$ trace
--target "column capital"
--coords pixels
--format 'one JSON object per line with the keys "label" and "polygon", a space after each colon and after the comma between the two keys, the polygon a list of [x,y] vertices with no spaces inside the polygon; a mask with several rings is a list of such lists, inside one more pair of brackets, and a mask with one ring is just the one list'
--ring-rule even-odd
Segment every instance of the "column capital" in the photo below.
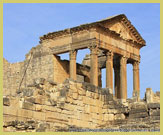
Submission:
{"label": "column capital", "polygon": [[139,67],[140,61],[134,61],[133,64],[133,70],[139,70]]}
{"label": "column capital", "polygon": [[69,51],[70,59],[70,60],[75,59],[76,59],[77,50],[74,49]]}
{"label": "column capital", "polygon": [[91,44],[91,45],[87,47],[91,50],[96,48],[98,46],[95,44]]}
{"label": "column capital", "polygon": [[98,55],[99,51],[99,50],[96,44],[92,44],[94,45],[91,45],[87,48],[89,48],[91,52],[91,56],[93,53],[94,55]]}
{"label": "column capital", "polygon": [[128,57],[124,56],[123,55],[120,59],[120,65],[128,64],[127,63],[127,61]]}
{"label": "column capital", "polygon": [[112,61],[114,54],[112,53],[114,52],[110,50],[106,52],[106,55],[108,60],[111,59]]}

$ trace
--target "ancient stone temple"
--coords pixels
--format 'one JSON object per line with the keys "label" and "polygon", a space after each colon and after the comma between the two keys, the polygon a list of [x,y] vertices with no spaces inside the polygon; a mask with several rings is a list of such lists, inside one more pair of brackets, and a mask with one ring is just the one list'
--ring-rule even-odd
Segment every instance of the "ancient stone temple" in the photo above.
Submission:
{"label": "ancient stone temple", "polygon": [[[26,54],[26,58],[23,62],[11,63],[4,59],[3,64],[3,103],[4,131],[24,131],[28,132],[32,131],[70,131],[70,128],[80,129],[84,128],[93,129],[109,128],[114,129],[134,129],[159,130],[160,114],[160,101],[159,92],[153,93],[151,88],[147,89],[144,99],[140,99],[140,82],[139,75],[140,49],[146,45],[145,41],[124,14],[122,14],[99,21],[82,25],[67,29],[46,34],[40,37],[40,44],[32,48],[28,54]],[[133,64],[133,98],[128,100],[127,96],[127,64]],[[76,60],[79,49],[90,49],[90,54],[87,54],[81,64],[77,63]],[[101,69],[106,68],[106,88],[101,88],[102,84],[101,77]],[[69,53],[69,60],[61,60],[59,55],[64,53]]]}
{"label": "ancient stone temple", "polygon": [[[98,76],[101,68],[106,68],[106,87],[110,89],[111,93],[113,93],[113,68],[115,73],[115,97],[122,99],[127,99],[127,85],[126,64],[131,63],[133,66],[133,95],[139,96],[140,87],[139,78],[140,49],[145,45],[145,41],[138,32],[135,28],[130,22],[125,15],[118,15],[100,21],[88,24],[81,25],[77,27],[72,28],[63,30],[64,31],[59,31],[45,35],[40,38],[40,43],[44,46],[46,46],[51,49],[51,52],[55,55],[64,53],[69,52],[70,56],[69,57],[70,61],[69,68],[69,77],[75,80],[77,79],[76,64],[76,60],[77,50],[82,49],[89,48],[91,53],[90,54],[90,71],[89,82],[97,86],[99,86]],[[100,66],[98,62],[99,52],[102,51],[105,57],[105,65]]]}

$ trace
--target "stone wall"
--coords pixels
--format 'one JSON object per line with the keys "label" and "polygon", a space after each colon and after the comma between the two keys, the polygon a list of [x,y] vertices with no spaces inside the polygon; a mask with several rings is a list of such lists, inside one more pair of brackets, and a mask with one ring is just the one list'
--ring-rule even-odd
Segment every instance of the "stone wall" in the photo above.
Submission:
{"label": "stone wall", "polygon": [[133,101],[132,99],[128,99],[125,103],[113,98],[112,94],[109,93],[108,89],[103,89],[90,84],[85,82],[82,83],[68,79],[61,84],[57,84],[53,82],[46,80],[42,78],[38,78],[29,87],[23,88],[17,93],[16,97],[10,96],[3,96],[3,115],[4,119],[3,124],[3,131],[24,131],[28,132],[55,131],[70,131],[86,129],[109,129],[138,130],[145,130],[149,131],[154,130],[159,131],[160,127],[160,106],[159,102],[151,103],[147,103],[145,99],[138,102]]}
{"label": "stone wall", "polygon": [[7,60],[3,59],[3,95],[12,95],[16,93],[16,90],[19,86],[21,78],[22,72],[22,68],[24,64],[23,62],[15,63],[13,64],[8,62]]}
{"label": "stone wall", "polygon": [[[36,78],[45,78],[49,81],[60,83],[64,82],[65,78],[69,78],[69,61],[65,60],[60,60],[60,57],[55,55],[51,54],[51,51],[47,47],[40,45],[38,45],[30,50],[28,54],[26,54],[26,58],[23,62],[13,63],[9,63],[7,60],[3,59],[3,95],[14,95],[19,88],[23,88],[29,85],[31,85]],[[78,77],[80,80],[84,80],[88,82],[89,82],[89,79],[83,79],[85,78],[89,78],[90,67],[77,64],[77,71]]]}

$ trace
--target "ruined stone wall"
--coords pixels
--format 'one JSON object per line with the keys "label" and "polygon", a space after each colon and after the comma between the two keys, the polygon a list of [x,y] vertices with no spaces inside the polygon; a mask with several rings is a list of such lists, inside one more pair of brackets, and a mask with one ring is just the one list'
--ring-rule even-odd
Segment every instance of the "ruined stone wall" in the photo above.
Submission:
{"label": "ruined stone wall", "polygon": [[9,63],[7,60],[3,59],[3,95],[14,95],[16,92],[16,90],[19,86],[21,78],[22,72],[23,62],[16,63],[12,64],[14,63]]}
{"label": "ruined stone wall", "polygon": [[[54,56],[54,82],[62,83],[66,80],[65,79],[69,78],[69,61],[67,60],[61,60],[59,56]],[[77,80],[81,82],[90,82],[90,67],[86,66],[84,66],[80,64],[77,63]],[[100,85],[101,83],[101,79],[100,81],[101,77],[99,80]],[[101,73],[98,74],[101,75]]]}
{"label": "ruined stone wall", "polygon": [[36,47],[31,49],[29,53],[26,55],[26,59],[22,62],[16,63],[11,63],[7,62],[4,58],[3,65],[3,95],[9,95],[9,93],[13,95],[14,95],[21,85],[21,88],[26,86],[32,84],[34,79],[37,78],[46,78],[53,81],[54,77],[54,61],[53,63],[54,56],[50,54],[50,51],[46,48],[39,45]]}
{"label": "ruined stone wall", "polygon": [[3,97],[3,127],[4,131],[24,131],[28,132],[53,131],[72,131],[78,129],[129,129],[127,130],[134,129],[145,129],[149,131],[152,130],[159,130],[160,122],[160,103],[148,103],[144,100],[137,102],[132,101],[131,99],[124,103],[118,100],[114,99],[112,95],[108,91],[108,89],[103,89],[99,87],[96,87],[88,83],[81,83],[72,81],[67,79],[63,84],[55,84],[45,80],[46,79],[38,79],[33,85],[22,89],[16,97],[8,96]]}
{"label": "ruined stone wall", "polygon": [[[4,58],[3,63],[3,94],[6,95],[10,95],[8,94],[14,95],[19,88],[23,88],[34,83],[32,82],[37,78],[47,78],[45,79],[52,82],[63,83],[66,78],[69,78],[69,61],[67,60],[61,60],[59,56],[53,55],[47,47],[40,45],[39,45],[34,48],[31,49],[27,55],[26,53],[26,59],[22,62],[14,63],[10,63],[6,60]],[[85,80],[84,77],[89,78],[90,67],[84,66],[77,64],[77,69],[78,79],[89,82],[89,80]]]}
{"label": "ruined stone wall", "polygon": [[[49,49],[40,45],[39,45],[34,48],[32,48],[30,52],[26,55],[26,60],[24,61],[23,74],[23,76],[25,71],[27,68],[26,74],[25,72],[25,77],[24,77],[22,86],[26,86],[32,84],[33,84],[33,80],[37,78],[46,78],[50,81],[53,81],[54,79],[54,56],[51,54]],[[29,62],[29,66],[28,64]]]}
{"label": "ruined stone wall", "polygon": [[63,62],[65,61],[60,61],[60,58],[55,56],[54,57],[54,81],[59,83],[63,83],[63,81],[67,78],[69,78],[69,62],[68,61],[66,62],[67,61]]}

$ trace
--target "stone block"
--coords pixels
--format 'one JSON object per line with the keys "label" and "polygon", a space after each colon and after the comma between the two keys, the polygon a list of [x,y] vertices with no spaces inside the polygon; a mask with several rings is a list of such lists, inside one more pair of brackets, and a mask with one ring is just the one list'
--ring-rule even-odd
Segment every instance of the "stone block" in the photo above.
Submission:
{"label": "stone block", "polygon": [[82,88],[85,90],[92,91],[90,92],[95,92],[96,88],[97,87],[92,84],[85,82],[82,83]]}
{"label": "stone block", "polygon": [[29,97],[33,96],[34,91],[32,89],[28,89],[24,88],[26,89],[22,89],[23,96]]}
{"label": "stone block", "polygon": [[114,114],[103,114],[103,120],[106,121],[113,121],[114,119]]}
{"label": "stone block", "polygon": [[136,113],[130,114],[129,112],[129,118],[141,118],[148,117],[148,113],[146,112],[142,112],[140,113]]}
{"label": "stone block", "polygon": [[147,105],[145,103],[141,102],[135,102],[129,105],[130,109],[135,109],[140,110],[143,109],[141,110],[146,109],[147,111]]}
{"label": "stone block", "polygon": [[27,118],[33,118],[33,115],[34,111],[30,110],[22,109],[18,109],[16,113],[17,116]]}
{"label": "stone block", "polygon": [[99,99],[99,94],[98,93],[94,93],[94,99]]}
{"label": "stone block", "polygon": [[53,106],[49,106],[45,105],[44,107],[43,105],[43,109],[47,110],[45,111],[57,112],[61,113],[61,109]]}
{"label": "stone block", "polygon": [[22,101],[18,102],[20,103],[19,106],[20,104],[20,108],[30,110],[35,110],[35,105],[29,102]]}
{"label": "stone block", "polygon": [[60,96],[65,97],[68,90],[69,89],[64,88],[60,90]]}
{"label": "stone block", "polygon": [[82,83],[78,83],[76,84],[77,88],[77,89],[81,89],[82,87]]}
{"label": "stone block", "polygon": [[78,91],[75,85],[75,84],[71,85],[70,84],[70,88],[73,92],[77,92]]}
{"label": "stone block", "polygon": [[3,97],[3,105],[6,106],[10,106],[10,99],[7,97]]}
{"label": "stone block", "polygon": [[45,121],[45,117],[47,113],[43,112],[41,112],[33,111],[33,117],[32,115],[33,119],[35,119],[41,121]]}
{"label": "stone block", "polygon": [[76,100],[78,106],[83,107],[84,105],[83,101],[81,100]]}
{"label": "stone block", "polygon": [[160,109],[155,110],[151,109],[149,112],[149,115],[152,116],[160,116]]}
{"label": "stone block", "polygon": [[147,105],[148,109],[153,109],[160,108],[160,103],[148,103]]}
{"label": "stone block", "polygon": [[72,103],[73,101],[74,100],[70,97],[67,97],[65,102],[68,103]]}
{"label": "stone block", "polygon": [[121,120],[125,119],[125,115],[123,114],[116,114],[115,116],[115,120],[119,120],[120,119]]}
{"label": "stone block", "polygon": [[149,103],[153,102],[154,92],[153,94],[152,88],[146,88],[145,99],[147,103]]}
{"label": "stone block", "polygon": [[61,113],[68,115],[72,115],[74,113],[72,111],[64,110],[62,110]]}
{"label": "stone block", "polygon": [[43,104],[41,105],[45,104],[45,101],[44,96],[40,95],[38,95],[35,99],[35,103],[38,104]]}
{"label": "stone block", "polygon": [[42,105],[36,104],[35,106],[35,110],[38,111],[42,111]]}
{"label": "stone block", "polygon": [[145,109],[141,108],[143,109],[133,109],[128,112],[131,114],[139,113],[143,112],[147,112],[148,111],[144,108]]}
{"label": "stone block", "polygon": [[47,123],[39,123],[38,128],[37,127],[36,132],[45,132],[46,130],[46,129],[50,128],[50,125]]}
{"label": "stone block", "polygon": [[86,96],[88,97],[92,97],[92,93],[90,91],[86,91]]}
{"label": "stone block", "polygon": [[102,120],[103,120],[103,115],[102,114],[94,113],[89,114],[92,116],[91,119]]}
{"label": "stone block", "polygon": [[[93,113],[99,113],[101,109],[102,110],[103,109],[97,106],[94,106],[90,105],[90,112]],[[102,111],[101,110],[101,112],[102,112]]]}
{"label": "stone block", "polygon": [[35,103],[35,98],[33,97],[29,97],[24,100],[31,103]]}
{"label": "stone block", "polygon": [[78,99],[78,93],[73,93],[73,96],[72,94],[73,99],[76,99],[74,100]]}
{"label": "stone block", "polygon": [[90,105],[85,105],[85,109],[84,107],[85,113],[90,113],[91,112],[90,109]]}
{"label": "stone block", "polygon": [[15,108],[12,106],[13,107],[9,106],[3,106],[3,115],[6,115],[4,114],[9,115],[16,115],[17,113],[17,108]]}
{"label": "stone block", "polygon": [[65,123],[63,122],[68,122],[68,118],[66,114],[56,112],[52,112],[48,111],[47,113],[46,111],[45,117],[46,121],[50,122],[59,121]]}
{"label": "stone block", "polygon": [[[83,96],[83,102],[84,104],[95,105],[96,103],[95,99],[94,99],[90,97]],[[97,100],[97,102],[98,102],[98,101]]]}
{"label": "stone block", "polygon": [[107,113],[114,114],[123,113],[119,110],[115,109],[107,109]]}
{"label": "stone block", "polygon": [[64,109],[72,111],[76,108],[76,106],[72,104],[66,103],[64,105]]}
{"label": "stone block", "polygon": [[160,123],[160,116],[150,116],[150,120],[151,122],[154,121],[159,121]]}
{"label": "stone block", "polygon": [[78,97],[78,101],[79,100],[83,102],[83,96],[79,95]]}
{"label": "stone block", "polygon": [[39,85],[39,84],[43,85],[45,83],[45,79],[43,78],[37,78],[33,80],[34,82],[34,84]]}
{"label": "stone block", "polygon": [[91,114],[86,113],[82,113],[81,116],[82,121],[90,121],[91,117]]}
{"label": "stone block", "polygon": [[78,89],[78,94],[82,96],[83,92],[83,90],[82,89]]}

